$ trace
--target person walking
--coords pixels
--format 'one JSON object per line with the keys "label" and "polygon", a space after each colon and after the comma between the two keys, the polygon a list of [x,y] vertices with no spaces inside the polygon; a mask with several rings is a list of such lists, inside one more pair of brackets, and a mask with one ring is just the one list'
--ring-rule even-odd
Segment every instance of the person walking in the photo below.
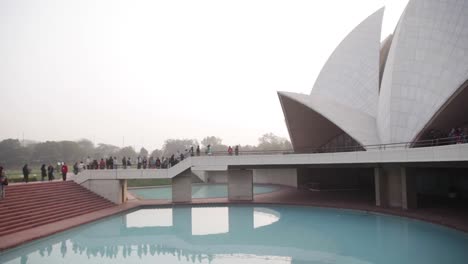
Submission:
{"label": "person walking", "polygon": [[155,164],[156,168],[159,169],[161,168],[161,161],[159,157],[157,157]]}
{"label": "person walking", "polygon": [[79,165],[78,163],[78,172],[81,172],[86,169],[85,165],[84,165],[83,161],[80,161]]}
{"label": "person walking", "polygon": [[191,146],[190,151],[190,156],[193,157],[194,155],[194,148],[195,147]]}
{"label": "person walking", "polygon": [[99,164],[99,168],[102,170],[106,168],[106,163],[102,157]]}
{"label": "person walking", "polygon": [[239,155],[239,146],[237,145],[236,144],[235,149],[234,151],[236,156]]}
{"label": "person walking", "polygon": [[73,172],[76,176],[78,173],[78,162],[75,162],[74,166],[73,164]]}
{"label": "person walking", "polygon": [[66,181],[67,174],[68,172],[68,168],[65,162],[64,162],[61,168],[62,176],[63,181]]}
{"label": "person walking", "polygon": [[86,169],[91,169],[91,159],[89,155],[86,159]]}
{"label": "person walking", "polygon": [[142,160],[140,156],[138,156],[137,159],[137,169],[141,169],[142,164]]}
{"label": "person walking", "polygon": [[51,181],[54,179],[54,174],[53,176],[54,168],[51,164],[50,164],[47,169],[48,173],[48,180]]}
{"label": "person walking", "polygon": [[6,187],[8,184],[8,180],[2,166],[0,166],[0,200],[5,198],[6,194]]}
{"label": "person walking", "polygon": [[28,183],[29,179],[30,170],[28,166],[28,164],[25,164],[22,169],[24,178],[24,182]]}
{"label": "person walking", "polygon": [[228,154],[231,155],[233,154],[233,150],[231,146],[229,146],[228,149]]}
{"label": "person walking", "polygon": [[196,150],[196,155],[199,156],[200,156],[200,148],[198,144]]}
{"label": "person walking", "polygon": [[44,181],[46,176],[47,176],[47,171],[45,163],[44,165],[43,163],[40,169],[41,171],[41,181]]}
{"label": "person walking", "polygon": [[125,156],[122,158],[122,163],[123,169],[126,169],[127,167],[127,160]]}

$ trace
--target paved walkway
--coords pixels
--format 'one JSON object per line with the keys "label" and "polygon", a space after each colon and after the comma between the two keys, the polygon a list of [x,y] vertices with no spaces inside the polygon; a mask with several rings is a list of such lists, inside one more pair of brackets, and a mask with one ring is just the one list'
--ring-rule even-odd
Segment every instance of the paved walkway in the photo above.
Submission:
{"label": "paved walkway", "polygon": [[[311,206],[353,209],[395,215],[422,220],[451,227],[468,233],[468,209],[461,210],[446,208],[427,208],[412,210],[405,210],[389,208],[381,208],[374,205],[373,197],[354,191],[338,191],[318,192],[303,190],[297,190],[293,188],[285,187],[276,192],[256,195],[254,201],[250,202],[240,202],[243,204],[275,204]],[[14,247],[26,242],[40,238],[97,220],[143,206],[153,206],[172,205],[172,202],[168,200],[143,200],[133,199],[121,205],[76,217],[37,227],[0,237],[0,250],[3,250]],[[215,204],[221,205],[232,204],[240,204],[235,202],[230,202],[225,198],[212,198],[208,199],[195,199],[190,203],[184,205]]]}

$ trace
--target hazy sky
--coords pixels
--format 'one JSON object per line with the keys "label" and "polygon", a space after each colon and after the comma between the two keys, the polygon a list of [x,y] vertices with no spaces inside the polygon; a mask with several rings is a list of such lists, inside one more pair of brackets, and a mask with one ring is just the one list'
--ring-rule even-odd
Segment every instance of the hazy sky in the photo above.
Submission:
{"label": "hazy sky", "polygon": [[160,148],[164,140],[170,138],[194,138],[200,140],[206,136],[217,136],[223,138],[225,144],[256,144],[258,137],[268,132],[289,138],[276,91],[287,91],[309,93],[320,70],[333,50],[352,29],[368,16],[382,6],[386,6],[382,39],[392,32],[408,0],[354,0],[282,1],[264,0],[207,1],[81,0],[0,0],[0,138],[23,138],[37,140],[75,140],[84,138],[120,146],[124,143],[139,148],[143,145],[149,149]]}

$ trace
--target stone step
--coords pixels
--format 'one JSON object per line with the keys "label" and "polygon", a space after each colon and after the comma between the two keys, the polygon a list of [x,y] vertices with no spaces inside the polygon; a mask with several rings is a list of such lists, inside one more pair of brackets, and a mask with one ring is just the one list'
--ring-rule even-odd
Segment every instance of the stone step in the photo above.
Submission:
{"label": "stone step", "polygon": [[69,190],[49,192],[33,195],[25,194],[21,196],[10,197],[7,199],[2,200],[2,202],[0,202],[0,208],[4,207],[8,207],[17,206],[29,203],[39,203],[45,201],[55,202],[50,200],[51,197],[61,197],[62,195],[66,196],[70,196],[74,194],[81,194],[86,193],[86,190],[83,190],[74,188]]}
{"label": "stone step", "polygon": [[[45,210],[41,211],[31,212],[22,212],[14,214],[5,215],[4,219],[2,215],[2,223],[11,223],[10,227],[14,226],[17,223],[23,224],[29,222],[30,220],[33,221],[40,220],[41,217],[45,216],[49,217],[50,216],[65,214],[68,212],[89,208],[96,206],[104,205],[108,205],[112,206],[111,202],[99,200],[95,199],[97,200],[92,200],[84,202],[80,204],[76,204],[72,207],[64,205],[59,206],[54,208],[49,208]],[[0,227],[0,233],[4,228],[5,227]]]}
{"label": "stone step", "polygon": [[67,182],[60,181],[62,182],[46,183],[38,183],[18,184],[11,184],[7,186],[8,190],[11,192],[21,192],[35,190],[41,189],[39,190],[45,190],[73,186],[77,183],[75,183],[71,181],[65,181]]}
{"label": "stone step", "polygon": [[12,184],[7,187],[6,198],[0,201],[0,236],[43,225],[96,211],[115,206],[115,204],[75,183],[71,181],[53,182],[29,184]]}
{"label": "stone step", "polygon": [[63,202],[52,204],[48,206],[41,206],[39,205],[35,207],[31,208],[17,208],[14,210],[8,211],[2,214],[1,221],[5,221],[11,216],[21,215],[28,214],[34,214],[42,212],[48,212],[60,209],[66,207],[78,206],[84,203],[93,202],[103,202],[112,203],[106,200],[104,201],[98,197],[79,196],[75,199],[70,201]]}
{"label": "stone step", "polygon": [[46,219],[41,219],[41,221],[36,221],[32,223],[25,223],[22,225],[14,228],[10,228],[2,231],[0,231],[0,236],[2,236],[20,231],[36,227],[43,225],[52,223],[56,222],[81,215],[108,208],[112,207],[110,206],[96,206],[98,207],[89,208],[86,210],[79,210],[75,212],[66,214],[64,215],[55,216],[51,218],[50,217]]}
{"label": "stone step", "polygon": [[25,189],[34,188],[37,186],[41,186],[41,188],[44,188],[57,186],[72,185],[76,184],[75,182],[71,181],[55,181],[51,182],[41,182],[21,183],[12,183],[8,186],[11,188],[18,189]]}

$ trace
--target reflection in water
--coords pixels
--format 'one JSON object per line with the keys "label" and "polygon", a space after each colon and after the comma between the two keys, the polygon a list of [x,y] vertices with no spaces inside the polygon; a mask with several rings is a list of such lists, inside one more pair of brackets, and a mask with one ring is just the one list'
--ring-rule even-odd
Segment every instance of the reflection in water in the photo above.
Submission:
{"label": "reflection in water", "polygon": [[130,213],[125,215],[126,221],[126,228],[135,227],[155,227],[159,226],[166,227],[173,225],[172,212],[172,208],[164,208],[160,209],[141,209]]}
{"label": "reflection in water", "polygon": [[228,207],[219,207],[197,208],[191,208],[192,222],[192,235],[205,235],[214,234],[229,233],[229,214]]}
{"label": "reflection in water", "polygon": [[468,238],[465,234],[419,222],[392,217],[347,211],[299,207],[269,207],[229,206],[227,207],[181,207],[158,209],[146,209],[133,212],[88,225],[29,244],[8,252],[0,253],[0,263],[119,263],[123,262],[142,263],[281,263],[349,263],[353,264],[388,263],[463,263],[468,257],[466,249]]}
{"label": "reflection in water", "polygon": [[266,208],[256,208],[258,207],[254,208],[254,228],[258,228],[264,226],[270,225],[276,222],[280,219],[280,214],[276,211]]}

